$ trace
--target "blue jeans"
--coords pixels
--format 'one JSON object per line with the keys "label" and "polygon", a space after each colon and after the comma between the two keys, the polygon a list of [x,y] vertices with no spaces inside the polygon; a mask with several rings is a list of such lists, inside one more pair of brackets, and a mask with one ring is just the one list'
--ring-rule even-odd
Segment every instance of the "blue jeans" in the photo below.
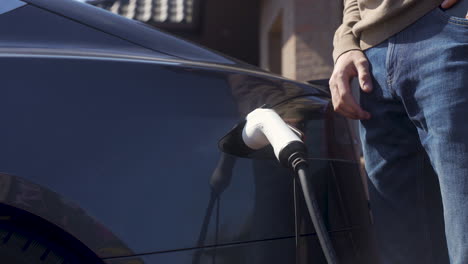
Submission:
{"label": "blue jeans", "polygon": [[446,240],[451,264],[468,264],[468,19],[450,17],[437,8],[426,15],[418,21],[381,44],[366,51],[371,67],[374,89],[370,94],[361,92],[361,106],[372,114],[372,119],[361,122],[360,129],[366,168],[368,173],[370,198],[378,247],[382,263],[394,264],[435,263],[450,263],[439,251],[444,247],[443,231],[441,241],[436,241],[431,230],[430,221],[435,217],[426,199],[433,194],[423,192],[432,170],[437,174],[442,200]]}

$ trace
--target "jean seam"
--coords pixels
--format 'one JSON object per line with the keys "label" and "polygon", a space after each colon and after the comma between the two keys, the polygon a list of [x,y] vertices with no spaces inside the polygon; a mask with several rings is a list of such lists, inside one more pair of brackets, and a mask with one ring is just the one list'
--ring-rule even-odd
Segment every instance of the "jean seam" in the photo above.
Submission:
{"label": "jean seam", "polygon": [[468,27],[468,22],[464,23],[461,21],[459,21],[449,20],[448,23],[460,26],[467,27]]}
{"label": "jean seam", "polygon": [[444,11],[439,8],[437,8],[437,12],[435,12],[436,16],[442,19],[442,21],[449,23],[453,25],[465,27],[468,27],[468,19],[461,18],[452,16],[450,16],[444,13]]}
{"label": "jean seam", "polygon": [[[422,219],[423,219],[422,223],[424,226],[423,228],[424,236],[428,242],[429,251],[426,255],[426,263],[430,264],[433,263],[434,255],[432,251],[432,242],[431,235],[429,231],[429,227],[427,221],[424,219],[427,219],[427,213],[425,209],[425,193],[424,170],[425,160],[424,153],[428,153],[427,152],[421,141],[420,135],[418,135],[419,140],[421,149],[422,154],[418,154],[422,157],[417,159],[417,172],[418,173],[416,181],[418,186],[417,190],[418,194],[418,197],[424,206],[421,206],[420,210]],[[404,108],[407,117],[416,129],[422,129],[417,126],[415,121],[410,116],[407,106],[405,102],[406,101],[404,97],[400,96],[400,99]],[[422,190],[420,188],[420,181],[424,182],[423,183]]]}
{"label": "jean seam", "polygon": [[[416,175],[417,186],[418,186],[417,190],[418,194],[417,194],[419,202],[421,202],[424,206],[419,207],[421,216],[423,220],[422,223],[424,226],[423,228],[424,236],[429,243],[429,249],[432,249],[432,242],[427,221],[424,219],[427,219],[427,214],[425,208],[425,194],[424,190],[425,186],[424,177],[424,164],[425,166],[424,154],[426,151],[422,145],[420,136],[418,135],[421,150],[422,154],[417,154],[421,157],[416,160],[418,160],[417,165],[417,171],[418,175]],[[405,102],[405,98],[400,97],[401,102],[405,111],[407,117],[416,129],[419,129],[414,120],[410,116],[407,106]],[[432,250],[428,250],[430,251],[426,256],[426,263],[431,264],[434,258]],[[420,186],[421,180],[423,184],[422,191]]]}
{"label": "jean seam", "polygon": [[[418,184],[418,192],[419,192],[418,196],[423,206],[420,207],[421,212],[421,216],[424,227],[423,228],[424,236],[428,244],[428,253],[426,256],[426,263],[430,264],[433,263],[434,255],[433,255],[431,235],[429,231],[429,227],[426,220],[428,216],[425,207],[426,203],[425,184],[424,172],[425,160],[424,153],[418,155],[422,156],[418,160],[418,180],[417,178]],[[425,151],[425,148],[421,147],[421,152],[426,152]],[[422,186],[419,186],[421,182]]]}
{"label": "jean seam", "polygon": [[390,91],[392,90],[393,78],[393,70],[394,72],[393,65],[393,58],[395,46],[394,39],[394,37],[391,37],[388,42],[388,47],[385,65],[386,65],[386,73],[387,75],[386,82]]}

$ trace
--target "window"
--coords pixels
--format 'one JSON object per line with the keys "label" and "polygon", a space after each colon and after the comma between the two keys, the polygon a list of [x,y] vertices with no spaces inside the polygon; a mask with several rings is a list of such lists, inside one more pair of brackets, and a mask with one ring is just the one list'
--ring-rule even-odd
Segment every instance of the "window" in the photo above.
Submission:
{"label": "window", "polygon": [[13,10],[22,6],[26,4],[26,3],[23,2],[18,0],[2,0],[0,4],[0,14],[4,14],[5,13]]}
{"label": "window", "polygon": [[95,0],[93,1],[86,1],[89,3],[125,17],[143,22],[164,29],[172,29],[193,30],[198,27],[199,19],[200,0],[146,0],[142,1],[132,0]]}

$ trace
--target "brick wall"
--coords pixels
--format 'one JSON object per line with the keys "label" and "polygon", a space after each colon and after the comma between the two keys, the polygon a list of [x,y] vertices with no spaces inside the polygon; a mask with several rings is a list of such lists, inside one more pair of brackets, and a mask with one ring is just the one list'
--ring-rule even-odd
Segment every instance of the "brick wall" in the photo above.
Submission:
{"label": "brick wall", "polygon": [[200,28],[197,32],[171,31],[172,33],[207,47],[221,52],[230,56],[254,65],[259,65],[259,1],[245,0],[202,0],[202,4]]}
{"label": "brick wall", "polygon": [[281,53],[282,61],[281,74],[286,77],[302,81],[327,78],[330,76],[333,68],[332,53],[332,42],[334,32],[341,22],[342,12],[342,1],[338,0],[262,0],[260,8],[261,12],[260,27],[260,66],[266,69],[270,69],[269,60],[269,56],[271,56],[268,34],[278,17],[282,17],[282,48],[279,52]]}
{"label": "brick wall", "polygon": [[281,74],[289,78],[295,79],[296,74],[295,67],[289,67],[296,64],[295,49],[294,22],[294,5],[292,5],[286,0],[262,0],[260,7],[260,65],[262,68],[270,70],[270,60],[269,56],[274,52],[270,52],[269,37],[269,32],[279,17],[281,17],[281,22],[280,29],[282,32],[282,36],[281,40],[282,50],[276,51],[281,58],[282,63],[281,68]]}

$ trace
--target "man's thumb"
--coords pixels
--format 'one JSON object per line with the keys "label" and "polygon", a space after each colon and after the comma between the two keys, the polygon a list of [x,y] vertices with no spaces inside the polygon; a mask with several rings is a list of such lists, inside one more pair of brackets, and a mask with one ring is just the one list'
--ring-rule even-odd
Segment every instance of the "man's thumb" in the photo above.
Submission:
{"label": "man's thumb", "polygon": [[451,7],[456,3],[457,3],[458,0],[444,0],[441,5],[442,8],[446,9]]}

